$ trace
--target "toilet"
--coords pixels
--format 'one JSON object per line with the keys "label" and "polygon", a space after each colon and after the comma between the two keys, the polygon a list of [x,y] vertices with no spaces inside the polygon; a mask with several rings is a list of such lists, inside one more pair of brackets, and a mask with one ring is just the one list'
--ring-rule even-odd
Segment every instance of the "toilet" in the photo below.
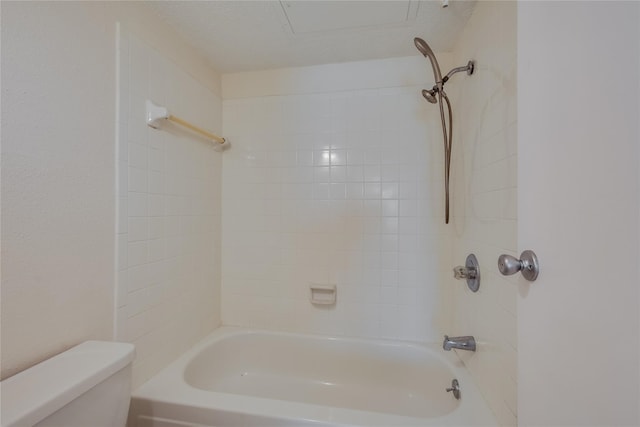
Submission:
{"label": "toilet", "polygon": [[2,381],[0,385],[0,398],[1,404],[0,427],[25,427],[29,426],[48,427],[54,426],[75,427],[125,427],[129,407],[131,387],[131,365],[135,355],[134,345],[126,343],[91,341],[86,341],[58,355]]}

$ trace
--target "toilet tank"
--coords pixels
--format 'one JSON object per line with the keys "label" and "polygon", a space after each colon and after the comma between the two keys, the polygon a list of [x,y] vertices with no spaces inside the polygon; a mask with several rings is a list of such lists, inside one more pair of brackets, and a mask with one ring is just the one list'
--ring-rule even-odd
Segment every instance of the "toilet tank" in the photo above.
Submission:
{"label": "toilet tank", "polygon": [[13,376],[0,383],[0,427],[49,426],[82,427],[125,426],[130,399],[131,375],[131,363],[135,357],[134,345],[126,343],[87,341],[60,354]]}

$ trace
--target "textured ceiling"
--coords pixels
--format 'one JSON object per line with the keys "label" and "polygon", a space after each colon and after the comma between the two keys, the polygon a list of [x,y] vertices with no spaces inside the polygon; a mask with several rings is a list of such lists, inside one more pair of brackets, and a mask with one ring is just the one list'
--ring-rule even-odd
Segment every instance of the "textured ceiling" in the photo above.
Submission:
{"label": "textured ceiling", "polygon": [[426,40],[435,52],[450,51],[473,10],[476,1],[450,0],[448,8],[442,8],[440,1],[240,1],[154,1],[146,3],[159,17],[173,27],[191,44],[205,54],[214,68],[223,73],[286,67],[302,66],[414,55],[418,54],[413,44],[413,38],[419,36]]}

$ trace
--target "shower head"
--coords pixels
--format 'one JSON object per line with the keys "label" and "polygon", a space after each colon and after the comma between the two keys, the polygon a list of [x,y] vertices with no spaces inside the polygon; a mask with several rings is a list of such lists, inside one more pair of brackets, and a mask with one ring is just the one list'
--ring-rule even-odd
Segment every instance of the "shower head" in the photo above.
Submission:
{"label": "shower head", "polygon": [[427,43],[423,39],[416,37],[414,39],[414,43],[417,49],[426,57],[430,60],[432,66],[435,79],[437,84],[441,83],[442,77],[438,62],[437,61],[435,55]]}
{"label": "shower head", "polygon": [[[422,54],[430,60],[435,78],[435,84],[431,90],[423,89],[422,92],[423,97],[430,103],[434,104],[438,103],[443,132],[444,152],[444,156],[445,160],[444,165],[445,178],[444,182],[445,192],[445,223],[449,224],[450,188],[450,178],[453,120],[453,115],[450,101],[444,90],[444,84],[455,74],[462,71],[466,71],[468,75],[472,75],[475,67],[474,61],[468,61],[467,66],[457,67],[452,70],[443,78],[437,61],[435,55],[430,47],[423,39],[416,37],[414,41],[415,46]],[[445,116],[445,105],[448,113],[448,122]],[[446,6],[446,1],[443,0],[443,6]]]}
{"label": "shower head", "polygon": [[418,37],[414,38],[415,47],[426,57],[429,56],[433,56],[434,54],[433,52],[427,43],[422,39]]}
{"label": "shower head", "polygon": [[435,104],[437,101],[435,95],[435,90],[429,90],[423,89],[422,92],[423,97],[429,102],[433,104]]}

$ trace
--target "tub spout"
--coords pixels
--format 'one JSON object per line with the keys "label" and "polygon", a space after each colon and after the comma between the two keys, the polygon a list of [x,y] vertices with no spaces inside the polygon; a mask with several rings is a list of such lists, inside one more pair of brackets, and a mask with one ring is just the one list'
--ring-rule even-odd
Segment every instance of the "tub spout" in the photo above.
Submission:
{"label": "tub spout", "polygon": [[473,336],[449,337],[448,335],[444,335],[443,348],[445,351],[449,351],[453,348],[454,349],[466,350],[471,351],[476,351],[476,344],[475,340]]}

